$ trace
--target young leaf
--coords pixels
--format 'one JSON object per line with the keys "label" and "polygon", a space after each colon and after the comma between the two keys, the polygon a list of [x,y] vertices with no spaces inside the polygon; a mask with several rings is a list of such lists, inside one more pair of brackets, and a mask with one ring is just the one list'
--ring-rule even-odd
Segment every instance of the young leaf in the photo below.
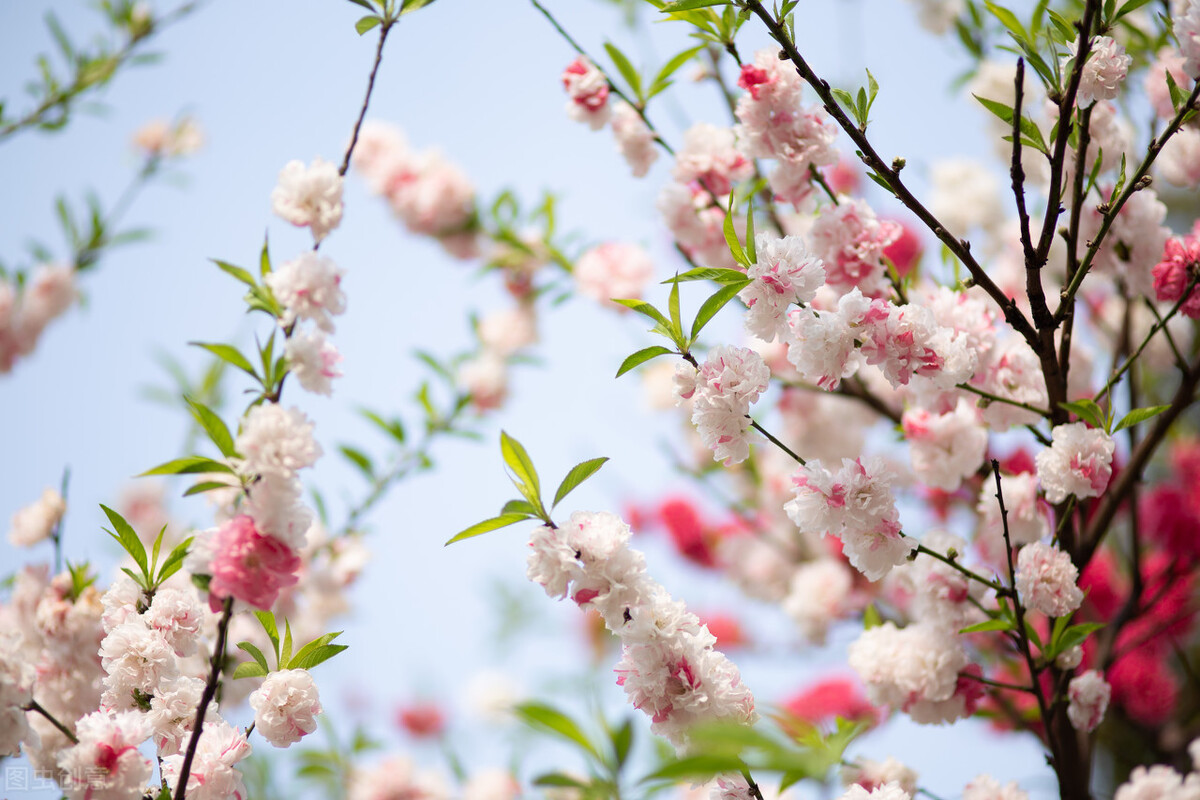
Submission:
{"label": "young leaf", "polygon": [[1085,398],[1077,401],[1059,403],[1060,407],[1074,414],[1081,419],[1086,421],[1096,428],[1107,431],[1109,426],[1105,413],[1093,400]]}
{"label": "young leaf", "polygon": [[260,664],[255,661],[247,661],[239,664],[235,670],[232,677],[234,680],[250,677],[264,677],[268,675],[269,671],[263,668]]}
{"label": "young leaf", "polygon": [[202,404],[186,396],[184,398],[197,422],[203,428],[222,455],[228,458],[236,456],[233,438],[228,428],[216,413]]}
{"label": "young leaf", "polygon": [[615,377],[619,378],[627,372],[645,362],[662,355],[672,354],[674,352],[668,348],[658,345],[654,345],[640,350],[625,358],[620,367]]}
{"label": "young leaf", "polygon": [[287,669],[309,669],[348,648],[344,645],[331,645],[330,643],[343,633],[339,631],[325,634],[311,641],[302,647],[289,662]]}
{"label": "young leaf", "polygon": [[600,469],[609,459],[606,456],[582,462],[573,467],[564,478],[557,489],[552,506],[552,509],[575,488]]}
{"label": "young leaf", "polygon": [[194,537],[189,537],[174,548],[163,563],[154,579],[155,585],[160,585],[181,569],[185,560]]}
{"label": "young leaf", "polygon": [[994,619],[988,620],[963,628],[958,632],[963,634],[980,632],[999,631],[1007,631],[1013,628],[1012,620],[1005,617],[1000,617]]}
{"label": "young leaf", "polygon": [[373,481],[375,477],[375,472],[373,464],[370,458],[362,451],[348,445],[340,445],[338,449],[346,459],[356,466],[361,471],[368,481]]}
{"label": "young leaf", "polygon": [[882,625],[883,620],[877,608],[874,603],[870,603],[864,610],[863,617],[863,621],[864,629],[870,629]]}
{"label": "young leaf", "polygon": [[746,280],[746,273],[740,270],[724,268],[701,268],[693,269],[662,281],[662,284],[703,280],[710,280],[720,283],[732,283]]}
{"label": "young leaf", "polygon": [[694,342],[703,328],[716,314],[722,308],[750,283],[748,278],[739,283],[734,283],[724,286],[706,300],[701,306],[692,324],[690,339]]}
{"label": "young leaf", "polygon": [[668,308],[673,330],[682,330],[682,324],[680,314],[680,295],[678,282],[672,284],[672,287],[669,294]]}
{"label": "young leaf", "polygon": [[521,443],[508,435],[505,431],[501,431],[501,453],[506,464],[515,476],[517,487],[535,507],[540,507],[540,483],[532,461]]}
{"label": "young leaf", "polygon": [[746,231],[745,237],[746,243],[745,247],[748,265],[753,265],[757,263],[757,256],[755,240],[753,194],[748,200]]}
{"label": "young leaf", "polygon": [[606,42],[604,45],[605,49],[620,73],[639,101],[643,100],[641,79],[639,74],[632,64],[622,51],[614,45]]}
{"label": "young leaf", "polygon": [[1016,15],[1011,11],[994,3],[989,0],[985,0],[985,5],[990,12],[1009,30],[1019,44],[1024,44],[1028,43],[1028,35]]}
{"label": "young leaf", "polygon": [[266,672],[270,671],[269,663],[264,655],[258,647],[249,641],[244,641],[237,644],[237,648],[242,650],[251,656],[261,667]]}
{"label": "young leaf", "polygon": [[1140,408],[1132,410],[1127,414],[1117,423],[1112,432],[1114,434],[1129,427],[1139,424],[1156,416],[1169,409],[1170,405],[1160,405],[1156,406]]}
{"label": "young leaf", "polygon": [[368,32],[383,22],[380,17],[373,15],[369,15],[361,18],[355,23],[355,29],[360,36]]}
{"label": "young leaf", "polygon": [[225,362],[230,364],[247,373],[257,380],[258,376],[252,365],[235,347],[226,344],[197,342],[193,341],[188,343],[206,350]]}
{"label": "young leaf", "polygon": [[246,270],[226,262],[214,259],[213,263],[217,265],[220,269],[240,281],[253,288],[257,286],[255,278]]}
{"label": "young leaf", "polygon": [[538,513],[532,504],[524,500],[510,500],[501,508],[501,514],[523,514],[527,517],[536,517]]}
{"label": "young leaf", "polygon": [[213,481],[205,481],[193,485],[184,492],[183,496],[190,496],[218,489],[224,489],[229,487],[228,483]]}
{"label": "young leaf", "polygon": [[499,529],[529,519],[525,514],[508,513],[484,521],[471,526],[457,534],[446,542],[447,545]]}
{"label": "young leaf", "polygon": [[208,458],[197,456],[191,456],[168,461],[142,473],[138,477],[157,475],[189,474],[206,473],[233,473],[232,468],[221,462]]}
{"label": "young leaf", "polygon": [[133,559],[140,569],[147,582],[150,578],[145,547],[134,530],[120,514],[107,506],[100,504],[102,509],[108,518],[115,531],[109,533]]}
{"label": "young leaf", "polygon": [[705,48],[701,45],[683,51],[675,55],[663,66],[655,77],[648,90],[646,100],[654,96],[665,89],[669,84],[671,76],[681,67],[689,61],[699,52]]}
{"label": "young leaf", "polygon": [[280,652],[279,643],[279,636],[275,618],[273,613],[269,611],[253,611],[254,615],[260,622],[273,646],[276,657],[277,664],[281,663],[279,659]]}
{"label": "young leaf", "polygon": [[577,723],[565,714],[550,706],[537,703],[518,704],[514,709],[517,716],[530,726],[547,731],[579,745],[598,760],[602,760],[597,749],[579,727]]}
{"label": "young leaf", "polygon": [[660,328],[665,332],[671,332],[671,327],[669,320],[657,309],[652,305],[644,301],[637,299],[623,299],[613,298],[613,301],[649,318],[657,323]]}
{"label": "young leaf", "polygon": [[750,266],[750,264],[735,231],[732,206],[734,196],[730,194],[730,205],[727,211],[723,229],[725,239],[736,262],[744,266]]}

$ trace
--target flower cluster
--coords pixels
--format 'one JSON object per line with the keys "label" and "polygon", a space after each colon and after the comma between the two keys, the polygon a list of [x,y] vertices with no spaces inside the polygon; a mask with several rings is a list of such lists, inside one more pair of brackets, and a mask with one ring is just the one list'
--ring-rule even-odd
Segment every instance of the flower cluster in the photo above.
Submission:
{"label": "flower cluster", "polygon": [[75,273],[70,267],[46,264],[36,269],[28,282],[20,288],[0,278],[0,373],[10,372],[17,359],[31,354],[49,323],[67,311],[74,303],[78,294],[75,282]]}
{"label": "flower cluster", "polygon": [[723,461],[727,465],[744,461],[749,455],[749,442],[746,434],[751,424],[749,408],[767,388],[771,372],[759,355],[748,348],[722,346],[714,349],[697,370],[681,363],[676,372],[676,391],[679,402],[692,400],[692,421],[705,445],[713,450],[715,460]]}

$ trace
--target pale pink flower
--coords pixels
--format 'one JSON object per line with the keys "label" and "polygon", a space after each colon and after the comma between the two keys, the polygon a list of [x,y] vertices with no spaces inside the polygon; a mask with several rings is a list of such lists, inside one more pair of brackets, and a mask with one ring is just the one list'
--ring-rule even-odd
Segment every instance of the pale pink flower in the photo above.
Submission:
{"label": "pale pink flower", "polygon": [[1004,218],[1001,184],[993,172],[977,160],[966,158],[945,158],[934,162],[931,171],[931,195],[929,210],[956,237],[967,237],[975,228],[994,229]]}
{"label": "pale pink flower", "polygon": [[439,151],[429,150],[414,156],[390,176],[384,190],[393,211],[412,232],[445,239],[444,244],[454,255],[465,254],[465,258],[474,252],[473,237],[460,238],[458,234],[467,234],[475,211],[475,187],[463,169],[448,161]]}
{"label": "pale pink flower", "polygon": [[[240,773],[234,766],[251,754],[252,748],[245,736],[224,720],[205,721],[192,766],[187,779],[186,790],[187,797],[197,800],[247,800],[249,796]],[[164,757],[162,761],[162,776],[174,794],[177,787],[184,757],[181,753]]]}
{"label": "pale pink flower", "polygon": [[[1097,254],[1093,268],[1100,273],[1124,280],[1132,292],[1149,296],[1152,291],[1152,269],[1160,259],[1171,232],[1164,224],[1167,208],[1159,199],[1153,188],[1145,188],[1133,194],[1117,214]],[[1098,235],[1103,218],[1094,204],[1088,204],[1081,217],[1080,235],[1088,240]],[[1111,194],[1111,187],[1107,187],[1100,192],[1107,199]]]}
{"label": "pale pink flower", "polygon": [[747,277],[754,280],[738,295],[748,307],[746,326],[749,331],[762,340],[770,342],[786,331],[788,309],[792,304],[803,305],[811,302],[820,286],[824,284],[825,272],[822,261],[809,253],[800,237],[777,238],[762,232],[756,238],[756,263],[749,267]]}
{"label": "pale pink flower", "polygon": [[58,765],[61,770],[61,789],[72,800],[134,800],[142,795],[149,781],[152,770],[151,761],[140,753],[138,748],[150,735],[149,726],[141,713],[134,711],[115,713],[100,710],[87,715],[75,723],[75,732],[79,742],[58,755]]}
{"label": "pale pink flower", "polygon": [[244,419],[241,431],[235,440],[235,447],[242,457],[242,472],[248,476],[270,476],[286,480],[294,478],[297,470],[313,466],[322,454],[321,446],[312,438],[313,423],[297,408],[284,409],[280,404],[267,402],[251,409]]}
{"label": "pale pink flower", "polygon": [[330,396],[332,392],[332,379],[343,376],[337,365],[342,361],[342,357],[334,345],[322,331],[318,330],[296,332],[288,338],[285,350],[290,373],[295,375],[302,388],[313,393]]}
{"label": "pale pink flower", "polygon": [[884,250],[901,236],[902,228],[898,223],[888,220],[879,220],[865,200],[847,199],[837,205],[824,207],[814,223],[811,232],[812,252],[824,262],[826,271],[826,283],[843,295],[856,287],[867,297],[879,296],[888,285],[887,270],[883,260]]}
{"label": "pale pink flower", "polygon": [[[888,575],[887,591],[898,590],[898,594],[909,602],[907,610],[911,619],[939,626],[951,631],[957,631],[976,621],[979,614],[975,605],[983,595],[982,587],[966,578],[962,573],[940,560],[924,554],[919,554],[913,561],[898,566]],[[966,553],[966,541],[955,535],[939,529],[924,533],[921,544],[927,549],[945,556],[954,550],[961,564]]]}
{"label": "pale pink flower", "polygon": [[44,263],[35,270],[31,279],[24,289],[13,322],[13,332],[18,353],[26,356],[32,352],[47,325],[68,310],[78,297],[74,270],[70,267]]}
{"label": "pale pink flower", "polygon": [[149,157],[179,157],[193,154],[203,146],[204,137],[201,128],[192,117],[184,117],[173,123],[159,118],[146,123],[137,130],[132,138],[135,147]]}
{"label": "pale pink flower", "polygon": [[520,797],[522,792],[521,785],[508,770],[493,768],[474,772],[462,788],[462,800],[516,800]]}
{"label": "pale pink flower", "polygon": [[133,616],[109,632],[101,643],[99,652],[106,675],[104,679],[105,692],[102,701],[105,707],[116,710],[137,709],[140,699],[153,695],[159,685],[179,676],[179,667],[174,648],[158,630],[148,628],[143,616]]}
{"label": "pale pink flower", "polygon": [[735,184],[751,177],[754,170],[753,163],[736,148],[733,130],[699,122],[685,133],[683,146],[677,153],[673,176],[681,184],[697,183],[706,191],[718,197],[729,194]]}
{"label": "pale pink flower", "polygon": [[27,663],[21,650],[22,635],[13,629],[0,632],[0,757],[19,756],[22,741],[27,739],[32,733],[23,707],[30,702],[36,676],[32,665]]}
{"label": "pale pink flower", "polygon": [[502,405],[507,396],[508,386],[508,373],[505,359],[490,351],[485,351],[460,365],[456,374],[456,383],[469,395],[472,405],[479,411],[494,410]]}
{"label": "pale pink flower", "polygon": [[306,538],[313,521],[313,514],[302,501],[303,488],[299,480],[294,477],[289,478],[273,473],[262,473],[259,479],[248,487],[241,511],[252,518],[256,529],[262,534],[279,540],[294,550],[300,550],[306,543]]}
{"label": "pale pink flower", "polygon": [[1036,457],[1037,474],[1049,502],[1057,503],[1074,494],[1079,499],[1099,496],[1107,486],[1111,475],[1111,464],[1116,444],[1103,430],[1089,429],[1084,422],[1055,426],[1052,431],[1052,446],[1040,451]]}
{"label": "pale pink flower", "polygon": [[868,790],[858,783],[848,787],[838,800],[911,800],[911,794],[907,791],[897,782],[889,782],[874,787]]}
{"label": "pale pink flower", "polygon": [[714,451],[714,458],[728,465],[744,461],[750,455],[746,433],[750,426],[749,408],[767,388],[771,373],[760,356],[748,348],[721,346],[710,352],[698,371],[692,409],[692,421],[705,445]]}
{"label": "pale pink flower", "polygon": [[[1092,42],[1092,46],[1082,72],[1077,97],[1077,105],[1083,109],[1098,100],[1112,100],[1117,96],[1131,64],[1132,60],[1121,45],[1108,36],[1097,36]],[[1077,38],[1072,50],[1077,55],[1082,44],[1081,40]],[[1064,58],[1062,63],[1065,70],[1068,58]]]}
{"label": "pale pink flower", "polygon": [[348,800],[448,800],[452,793],[444,778],[430,770],[418,770],[411,760],[402,756],[392,756],[369,770],[356,769],[352,774],[347,793]]}
{"label": "pale pink flower", "polygon": [[608,103],[610,89],[607,79],[601,71],[582,54],[569,64],[562,73],[562,84],[570,99],[566,107],[568,116],[574,121],[587,123],[593,130],[598,130],[608,122],[611,110]]}
{"label": "pale pink flower", "polygon": [[335,328],[330,316],[343,314],[346,308],[346,297],[340,286],[343,271],[330,259],[320,256],[313,252],[306,252],[298,258],[287,262],[266,276],[265,281],[283,308],[279,323],[285,327],[292,325],[299,319],[310,319],[325,332],[332,332]]}
{"label": "pale pink flower", "polygon": [[[999,344],[972,378],[972,385],[997,396],[1038,408],[1048,408],[1049,402],[1040,361],[1029,345],[1021,337],[1012,337]],[[1042,419],[1037,413],[1006,402],[991,402],[982,411],[984,421],[993,431],[1002,432],[1014,426],[1038,423]]]}
{"label": "pale pink flower", "polygon": [[411,158],[411,152],[403,131],[394,125],[374,120],[367,120],[361,127],[352,158],[352,165],[364,174],[372,190],[377,193],[382,193],[391,172],[400,164],[407,164]]}
{"label": "pale pink flower", "polygon": [[962,800],[1029,800],[1029,795],[1014,782],[1002,785],[990,775],[981,774],[967,784],[962,793]]}
{"label": "pale pink flower", "polygon": [[866,684],[868,697],[873,703],[907,711],[923,702],[936,703],[951,700],[958,690],[959,675],[970,663],[954,632],[924,623],[916,623],[899,630],[891,621],[864,631],[847,649],[848,663]]}
{"label": "pale pink flower", "polygon": [[[726,211],[713,203],[711,195],[697,184],[671,182],[664,185],[658,197],[656,206],[679,246],[701,265],[716,268],[731,268],[736,265],[724,236],[723,230]],[[744,220],[735,220],[735,229],[744,225]]]}
{"label": "pale pink flower", "polygon": [[[1002,479],[1002,488],[1007,514],[1007,527],[1012,545],[1027,544],[1038,541],[1049,534],[1050,528],[1047,509],[1038,496],[1038,477],[1030,472],[1015,475],[1003,474]],[[1004,526],[993,485],[989,484],[980,494],[976,508],[979,518],[979,525],[976,535],[976,542],[989,562],[998,565],[1005,565],[1007,558],[1005,553],[1003,536]]]}
{"label": "pale pink flower", "polygon": [[739,123],[735,130],[743,151],[752,158],[775,158],[800,172],[808,172],[810,167],[829,166],[837,162],[837,153],[833,145],[838,130],[820,107],[803,108],[800,103],[803,83],[794,68],[777,57],[777,50],[769,48],[756,52],[754,64],[743,64],[738,85],[749,91],[738,100],[736,111]]}
{"label": "pale pink flower", "polygon": [[837,309],[817,311],[809,307],[791,309],[788,313],[788,324],[791,336],[788,346],[787,358],[796,368],[801,377],[827,390],[836,390],[842,379],[854,375],[864,361],[858,349],[858,329],[872,304],[856,287],[839,298]]}
{"label": "pale pink flower", "polygon": [[611,123],[612,130],[620,152],[636,177],[644,177],[659,156],[654,134],[634,108],[621,100],[614,105]]}
{"label": "pale pink flower", "polygon": [[479,321],[478,328],[479,339],[485,349],[503,358],[507,358],[536,343],[538,338],[535,311],[532,305],[522,304],[505,310],[490,312]]}
{"label": "pale pink flower", "polygon": [[276,538],[259,534],[250,516],[240,515],[225,523],[218,529],[214,541],[210,588],[213,597],[220,598],[232,596],[262,610],[268,610],[274,605],[280,591],[297,583],[300,559],[292,549]]}
{"label": "pale pink flower", "polygon": [[270,743],[276,747],[286,748],[317,728],[316,716],[322,711],[317,688],[309,672],[303,669],[287,669],[270,673],[260,686],[250,694],[249,704],[255,713],[255,729]]}
{"label": "pale pink flower", "polygon": [[1156,162],[1160,174],[1170,183],[1176,186],[1194,188],[1200,183],[1200,133],[1192,128],[1182,128],[1171,137],[1163,147]]}
{"label": "pale pink flower", "polygon": [[951,492],[957,490],[964,479],[972,476],[983,462],[987,450],[988,434],[973,403],[961,397],[952,410],[943,414],[932,413],[922,408],[911,408],[904,413],[901,424],[906,439],[909,443],[913,468],[919,480],[930,486]]}
{"label": "pale pink flower", "polygon": [[66,503],[60,494],[53,489],[47,487],[37,501],[17,511],[12,517],[8,537],[11,544],[18,547],[29,547],[51,536],[66,510]]}
{"label": "pale pink flower", "polygon": [[1078,586],[1078,572],[1068,553],[1038,541],[1024,546],[1019,550],[1016,568],[1016,586],[1026,606],[1052,617],[1065,616],[1078,609],[1083,600],[1083,593]]}
{"label": "pale pink flower", "polygon": [[654,265],[648,253],[639,245],[617,242],[607,242],[592,248],[579,257],[575,265],[573,274],[579,293],[607,305],[616,305],[609,302],[614,299],[636,299],[641,297],[648,283],[653,279]]}
{"label": "pale pink flower", "polygon": [[[1155,296],[1158,301],[1174,303],[1183,298],[1188,286],[1200,273],[1200,236],[1189,235],[1182,237],[1171,237],[1165,244],[1161,259],[1154,267],[1152,271]],[[1181,312],[1186,316],[1195,319],[1200,317],[1200,294],[1194,286],[1180,307]]]}
{"label": "pale pink flower", "polygon": [[789,592],[782,605],[783,609],[797,624],[806,641],[816,644],[824,644],[828,630],[833,623],[846,618],[860,606],[853,590],[853,577],[851,572],[839,559],[823,558],[802,564],[796,568],[791,580]]}
{"label": "pale pink flower", "polygon": [[914,304],[898,306],[888,301],[876,299],[862,317],[857,335],[861,340],[860,353],[868,364],[879,366],[888,382],[895,388],[907,384],[916,377],[927,379],[931,387],[944,391],[970,379],[977,364],[977,354],[971,349],[967,338],[958,336],[953,330],[939,326],[929,308]]}
{"label": "pale pink flower", "polygon": [[1071,679],[1068,688],[1069,705],[1068,716],[1072,725],[1077,731],[1090,732],[1096,728],[1103,719],[1111,697],[1111,687],[1097,670],[1089,670]]}
{"label": "pale pink flower", "polygon": [[911,795],[915,795],[917,788],[918,774],[912,769],[895,758],[890,756],[881,762],[861,758],[851,765],[843,766],[840,775],[843,785],[848,787],[853,783],[869,791],[876,789],[888,783],[895,783]]}
{"label": "pale pink flower", "polygon": [[[159,686],[150,701],[150,710],[146,716],[152,728],[152,738],[161,756],[173,755],[186,747],[191,734],[196,713],[206,682],[198,677],[182,675]],[[210,721],[214,710],[211,705],[207,717]]]}
{"label": "pale pink flower", "polygon": [[964,10],[963,0],[908,0],[916,6],[918,22],[923,29],[935,35],[939,36],[948,32],[953,26],[954,22]]}
{"label": "pale pink flower", "polygon": [[294,225],[310,227],[315,241],[319,243],[340,224],[343,212],[342,192],[343,182],[336,166],[317,157],[308,167],[298,160],[289,161],[279,174],[278,183],[271,196],[272,209],[274,213]]}
{"label": "pale pink flower", "polygon": [[1195,774],[1188,775],[1185,782],[1185,778],[1168,765],[1159,765],[1147,766],[1138,766],[1133,769],[1128,781],[1117,788],[1113,800],[1194,800],[1200,792],[1200,781]]}
{"label": "pale pink flower", "polygon": [[1183,71],[1193,79],[1200,78],[1200,0],[1187,0],[1181,14],[1177,13],[1173,20],[1173,29],[1179,44],[1179,53],[1184,58]]}

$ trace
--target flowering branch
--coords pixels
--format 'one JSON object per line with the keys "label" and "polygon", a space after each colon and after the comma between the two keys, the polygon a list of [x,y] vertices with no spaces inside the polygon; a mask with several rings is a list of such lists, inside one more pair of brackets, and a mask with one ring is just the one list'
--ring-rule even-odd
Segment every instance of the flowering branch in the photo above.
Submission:
{"label": "flowering branch", "polygon": [[39,703],[34,699],[31,698],[29,702],[21,706],[22,710],[28,712],[30,711],[38,713],[46,719],[74,744],[78,744],[79,740],[75,734]]}
{"label": "flowering branch", "polygon": [[1038,340],[1035,330],[1017,306],[989,276],[971,253],[969,243],[958,239],[915,197],[899,177],[900,162],[896,163],[895,168],[885,163],[875,150],[864,133],[845,113],[837,102],[828,83],[816,74],[798,50],[784,26],[767,11],[759,0],[745,0],[743,6],[761,19],[799,73],[821,98],[824,107],[860,150],[862,159],[888,186],[900,201],[916,215],[928,228],[967,268],[976,284],[983,288],[1001,308],[1007,321],[1036,349]]}
{"label": "flowering branch", "polygon": [[228,630],[233,612],[234,596],[227,596],[224,600],[222,615],[218,625],[217,638],[211,658],[209,675],[197,710],[190,739],[182,762],[177,780],[174,800],[184,800],[191,768],[203,729],[204,718],[208,707],[212,701],[219,685],[224,664]]}
{"label": "flowering branch", "polygon": [[948,565],[968,578],[977,582],[995,591],[998,597],[1014,595],[1014,591],[996,581],[987,579],[970,569],[958,563],[956,559],[931,549],[922,544],[918,544],[914,553],[927,555]]}
{"label": "flowering branch", "polygon": [[[353,129],[351,138],[338,172],[339,176],[344,177],[348,170],[352,154],[356,146],[361,128],[370,102],[376,78],[381,62],[384,45],[389,32],[398,18],[388,15],[383,17],[380,26],[380,33],[375,53],[374,60],[361,108]],[[318,249],[320,242],[316,242],[314,250]]]}

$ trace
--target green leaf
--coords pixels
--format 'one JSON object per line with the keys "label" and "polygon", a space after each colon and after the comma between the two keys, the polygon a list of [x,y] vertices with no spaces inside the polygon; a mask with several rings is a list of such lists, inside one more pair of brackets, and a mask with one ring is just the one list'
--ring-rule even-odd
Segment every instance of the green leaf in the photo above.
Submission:
{"label": "green leaf", "polygon": [[1081,419],[1086,421],[1094,427],[1107,431],[1109,426],[1105,412],[1093,400],[1086,398],[1076,401],[1059,403],[1060,408],[1072,413]]}
{"label": "green leaf", "polygon": [[663,6],[660,10],[665,13],[670,13],[717,6],[727,5],[733,0],[676,0]]}
{"label": "green leaf", "polygon": [[734,225],[733,212],[733,195],[731,192],[730,199],[730,204],[725,219],[723,229],[724,237],[736,262],[744,266],[749,267],[752,263],[748,259],[737,236]]}
{"label": "green leaf", "polygon": [[[1033,121],[1022,115],[1019,124],[1021,133],[1029,139],[1028,143],[1044,154],[1048,154],[1048,148],[1039,128]],[[1007,124],[1012,125],[1014,114],[1014,109],[1002,103],[984,98],[977,95],[973,95],[984,107]]]}
{"label": "green leaf", "polygon": [[285,616],[285,632],[281,648],[279,664],[284,665],[290,664],[292,653],[293,643],[292,634],[290,630],[290,623]]}
{"label": "green leaf", "polygon": [[626,718],[622,725],[615,731],[611,735],[615,760],[618,770],[623,766],[627,759],[632,747],[634,733],[631,719]]}
{"label": "green leaf", "polygon": [[1068,650],[1083,643],[1087,637],[1097,630],[1104,627],[1104,623],[1094,622],[1090,623],[1084,623],[1068,627],[1054,643],[1054,654]]}
{"label": "green leaf", "polygon": [[361,471],[368,481],[373,481],[375,477],[374,467],[370,458],[360,450],[348,445],[340,445],[338,449],[344,457],[357,467]]}
{"label": "green leaf", "polygon": [[229,488],[229,484],[215,481],[203,481],[192,486],[184,492],[183,496],[190,496],[218,489],[222,489]]}
{"label": "green leaf", "polygon": [[1151,2],[1151,0],[1127,0],[1120,8],[1112,19],[1112,22],[1115,22],[1124,16]]}
{"label": "green leaf", "polygon": [[474,524],[460,532],[446,542],[446,545],[487,533],[528,519],[525,514],[509,513]]}
{"label": "green leaf", "polygon": [[363,35],[379,25],[383,22],[380,17],[373,15],[369,15],[361,18],[355,23],[355,29],[360,36]]}
{"label": "green leaf", "polygon": [[266,677],[270,672],[254,661],[247,661],[239,664],[232,675],[233,680],[251,677]]}
{"label": "green leaf", "polygon": [[184,398],[197,422],[206,432],[223,456],[229,458],[237,455],[234,445],[234,440],[228,428],[216,413],[207,407],[185,395]]}
{"label": "green leaf", "polygon": [[436,0],[403,0],[401,8],[401,16],[419,10],[419,9],[432,4]]}
{"label": "green leaf", "polygon": [[622,363],[615,377],[619,378],[624,374],[643,363],[662,355],[672,354],[674,351],[663,346],[655,345],[640,350],[626,357]]}
{"label": "green leaf", "polygon": [[613,298],[613,301],[653,320],[662,328],[664,332],[669,332],[671,328],[669,320],[651,304],[639,299],[621,299]]}
{"label": "green leaf", "polygon": [[600,457],[581,462],[573,467],[563,479],[556,491],[552,507],[553,508],[575,488],[594,474],[610,459],[606,457]]}
{"label": "green leaf", "polygon": [[672,325],[672,330],[682,330],[682,324],[680,314],[680,294],[679,285],[677,282],[673,283],[669,295],[668,308]]}
{"label": "green leaf", "polygon": [[1171,405],[1160,405],[1156,406],[1140,408],[1132,410],[1127,414],[1117,423],[1112,432],[1115,434],[1129,427],[1139,424],[1156,416],[1169,409]]}
{"label": "green leaf", "polygon": [[701,267],[690,270],[663,281],[661,283],[666,284],[671,283],[704,280],[710,280],[720,283],[732,283],[746,280],[746,273],[740,270],[724,268],[705,268]]}
{"label": "green leaf", "polygon": [[753,213],[754,215],[753,198],[752,194],[748,200],[746,229],[745,240],[746,255],[749,264],[757,264],[757,259]]}
{"label": "green leaf", "polygon": [[1028,43],[1028,35],[1023,26],[1015,14],[1011,11],[994,3],[989,0],[985,0],[985,5],[990,12],[1004,25],[1019,43],[1024,44]]}
{"label": "green leaf", "polygon": [[630,61],[621,50],[611,43],[606,42],[604,45],[605,49],[620,73],[639,101],[643,100],[641,77]]}
{"label": "green leaf", "polygon": [[220,269],[240,281],[253,288],[257,286],[256,280],[248,271],[244,269],[223,261],[213,259],[213,263],[217,265]]}
{"label": "green leaf", "polygon": [[705,47],[701,45],[680,52],[670,59],[658,72],[650,86],[647,95],[647,100],[665,89],[669,84],[671,76]]}
{"label": "green leaf", "polygon": [[524,500],[514,500],[509,501],[502,507],[501,514],[523,514],[527,517],[535,517],[539,514],[532,504]]}
{"label": "green leaf", "polygon": [[373,423],[388,434],[399,443],[403,444],[405,440],[405,433],[403,425],[400,419],[396,418],[390,420],[386,420],[378,414],[368,409],[362,408],[360,412],[362,416]]}
{"label": "green leaf", "polygon": [[568,787],[586,789],[591,784],[579,780],[564,773],[556,772],[542,774],[534,778],[532,782],[533,786]]}
{"label": "green leaf", "polygon": [[272,267],[269,252],[269,237],[264,233],[264,243],[260,252],[260,275],[265,278],[272,271]]}
{"label": "green leaf", "polygon": [[211,353],[223,361],[230,364],[247,373],[253,378],[258,379],[258,375],[251,364],[240,352],[237,348],[226,344],[197,342],[193,341],[190,345],[199,347]]}
{"label": "green leaf", "polygon": [[102,508],[116,532],[108,532],[115,539],[137,564],[148,584],[150,578],[145,547],[132,527],[119,513],[101,503]]}
{"label": "green leaf", "polygon": [[1013,626],[1012,621],[1005,617],[1000,617],[971,625],[964,628],[958,632],[962,634],[995,631],[1007,631],[1012,630]]}
{"label": "green leaf", "polygon": [[163,563],[155,577],[154,584],[160,585],[181,569],[185,560],[194,537],[189,537],[174,548]]}
{"label": "green leaf", "polygon": [[501,434],[501,453],[505,463],[512,472],[514,479],[514,483],[530,503],[541,510],[542,505],[540,497],[540,482],[532,461],[521,443],[510,436],[502,429]]}
{"label": "green leaf", "polygon": [[209,458],[198,456],[190,456],[184,458],[168,461],[142,473],[138,477],[157,475],[220,473],[233,474],[233,470],[228,465]]}
{"label": "green leaf", "polygon": [[875,627],[882,625],[883,620],[877,608],[874,603],[870,603],[864,610],[863,617],[863,621],[864,629],[868,630]]}
{"label": "green leaf", "polygon": [[[308,669],[330,658],[348,647],[344,645],[329,645],[332,641],[342,634],[342,630],[325,634],[311,641],[302,647],[288,663],[287,669]],[[325,653],[328,647],[332,652]]]}
{"label": "green leaf", "polygon": [[599,751],[586,736],[575,721],[562,712],[550,706],[538,703],[525,703],[515,706],[514,711],[519,718],[532,727],[555,734],[564,739],[576,743],[598,760],[602,761]]}
{"label": "green leaf", "polygon": [[690,339],[694,342],[697,338],[699,333],[710,320],[731,300],[744,288],[751,282],[748,278],[739,283],[732,283],[723,287],[707,299],[700,307],[692,324]]}
{"label": "green leaf", "polygon": [[237,644],[237,648],[242,650],[252,657],[257,664],[266,672],[270,671],[269,664],[265,656],[257,646],[248,641],[244,641]]}
{"label": "green leaf", "polygon": [[280,660],[279,636],[276,621],[273,613],[269,611],[259,611],[257,610],[252,612],[263,627],[267,635],[273,646],[276,657],[277,664],[282,662]]}
{"label": "green leaf", "polygon": [[722,772],[740,772],[744,765],[742,759],[736,755],[726,754],[705,754],[680,758],[664,765],[644,778],[642,782],[661,781],[679,782],[686,779],[701,782],[705,781]]}
{"label": "green leaf", "polygon": [[348,0],[348,1],[366,9],[369,11],[375,11],[375,8],[366,0]]}

